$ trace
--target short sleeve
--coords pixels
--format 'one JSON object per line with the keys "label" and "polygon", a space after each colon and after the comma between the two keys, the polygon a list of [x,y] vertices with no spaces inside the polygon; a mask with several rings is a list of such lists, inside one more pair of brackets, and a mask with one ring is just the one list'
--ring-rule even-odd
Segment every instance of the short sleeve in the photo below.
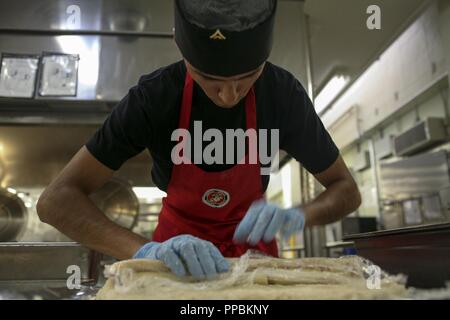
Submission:
{"label": "short sleeve", "polygon": [[140,153],[146,148],[150,148],[151,144],[152,128],[149,115],[146,107],[148,100],[142,87],[136,86],[129,90],[129,92],[114,108],[103,124],[88,141],[85,146],[94,157],[106,166],[115,171],[121,168],[124,162]]}
{"label": "short sleeve", "polygon": [[293,78],[291,83],[288,87],[289,92],[285,103],[286,113],[283,119],[283,124],[282,128],[285,128],[280,144],[280,148],[284,150],[302,164],[310,173],[315,174],[322,172],[329,168],[337,159],[339,155],[339,150],[317,114],[313,105],[305,90],[298,80]]}

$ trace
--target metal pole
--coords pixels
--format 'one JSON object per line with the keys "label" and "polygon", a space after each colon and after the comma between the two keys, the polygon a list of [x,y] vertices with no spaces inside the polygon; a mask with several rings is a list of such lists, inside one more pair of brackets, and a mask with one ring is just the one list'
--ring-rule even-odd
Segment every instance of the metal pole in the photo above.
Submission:
{"label": "metal pole", "polygon": [[375,182],[376,196],[377,211],[378,213],[380,219],[381,217],[381,205],[380,200],[381,202],[380,188],[379,177],[378,168],[378,164],[376,156],[376,152],[373,138],[372,138],[370,139],[369,140],[369,150],[370,160],[372,167],[372,173],[374,184]]}

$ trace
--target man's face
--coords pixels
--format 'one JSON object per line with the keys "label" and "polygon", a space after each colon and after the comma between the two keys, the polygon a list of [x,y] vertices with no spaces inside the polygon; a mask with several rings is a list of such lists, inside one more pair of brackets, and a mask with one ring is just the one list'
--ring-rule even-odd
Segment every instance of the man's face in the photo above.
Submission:
{"label": "man's face", "polygon": [[198,84],[202,88],[205,93],[217,106],[225,108],[231,108],[237,105],[241,99],[245,97],[250,89],[262,73],[265,63],[255,70],[251,71],[251,72],[231,77],[219,77],[202,73],[201,71],[197,70],[185,60],[187,70],[191,76]]}

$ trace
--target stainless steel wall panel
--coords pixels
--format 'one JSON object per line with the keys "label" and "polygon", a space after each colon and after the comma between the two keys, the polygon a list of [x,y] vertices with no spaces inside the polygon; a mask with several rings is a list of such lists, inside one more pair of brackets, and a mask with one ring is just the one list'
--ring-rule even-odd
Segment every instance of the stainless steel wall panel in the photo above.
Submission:
{"label": "stainless steel wall panel", "polygon": [[138,83],[140,77],[179,60],[182,58],[173,40],[165,38],[139,38],[131,39],[123,37],[102,37],[101,41],[100,60],[100,65],[96,99],[100,100],[115,101],[120,101],[127,93],[130,88]]}
{"label": "stainless steel wall panel", "polygon": [[[80,0],[76,1],[68,0],[41,0],[37,1],[21,0],[9,1],[1,0],[0,5],[0,30],[36,30],[47,31],[66,30],[115,32],[126,31],[149,32],[171,32],[173,27],[172,8],[172,1],[162,0]],[[74,17],[73,5],[77,5],[79,9],[80,24],[74,24]]]}
{"label": "stainless steel wall panel", "polygon": [[395,200],[409,198],[407,197],[418,196],[429,193],[433,193],[450,186],[449,170],[448,165],[448,157],[446,151],[439,151],[439,152],[423,154],[395,162],[383,163],[380,165],[381,185],[381,194],[383,199]]}
{"label": "stainless steel wall panel", "polygon": [[[40,55],[43,51],[50,52],[54,52],[70,54],[78,54],[80,58],[78,72],[78,76],[77,97],[51,98],[57,100],[95,100],[96,96],[96,89],[98,80],[99,68],[99,61],[100,39],[98,36],[78,36],[74,35],[54,36],[42,36],[0,34],[0,52],[32,54],[36,54]],[[48,99],[48,97],[39,97],[36,92],[36,99]]]}

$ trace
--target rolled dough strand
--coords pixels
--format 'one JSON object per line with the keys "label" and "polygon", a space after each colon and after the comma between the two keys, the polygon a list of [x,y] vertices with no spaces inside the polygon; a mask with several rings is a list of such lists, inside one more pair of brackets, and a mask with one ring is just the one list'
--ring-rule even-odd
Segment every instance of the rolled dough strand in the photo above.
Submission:
{"label": "rolled dough strand", "polygon": [[105,267],[105,276],[109,277],[111,276],[115,276],[120,274],[121,270],[126,269],[130,269],[136,272],[156,272],[165,273],[170,272],[170,269],[165,266],[164,263],[158,260],[142,259],[134,259],[130,260],[125,260],[117,262],[111,265]]}
{"label": "rolled dough strand", "polygon": [[[327,283],[342,283],[339,281],[327,276],[328,280],[324,280],[324,275],[333,273],[350,276],[355,278],[362,277],[362,270],[358,269],[354,259],[307,258],[290,260],[270,258],[264,259],[250,259],[245,274],[256,271],[253,281],[256,284],[266,285],[271,284],[282,284],[286,285],[293,284],[317,284],[329,282]],[[121,261],[109,266],[105,270],[106,277],[117,277],[129,270],[133,272],[151,272],[163,274],[171,273],[170,269],[165,266],[161,261],[145,259],[134,259]],[[239,263],[240,259],[228,259],[232,265]],[[180,282],[192,282],[193,280],[189,277],[180,279]],[[228,277],[230,272],[220,275],[221,280]],[[291,270],[298,273],[284,272]],[[299,274],[300,270],[305,272]]]}
{"label": "rolled dough strand", "polygon": [[[131,260],[126,260],[114,263],[113,265],[106,266],[105,271],[105,275],[107,278],[120,279],[125,275],[126,276],[130,273],[157,273],[161,277],[179,281],[180,282],[197,282],[191,277],[178,278],[173,274],[171,273],[170,269],[165,266],[164,263],[158,260],[140,259],[135,259]],[[268,280],[266,276],[262,274],[255,274],[252,279],[253,283],[264,285],[268,284]],[[229,277],[233,269],[231,267],[230,272],[224,273],[219,275],[219,279],[215,280],[222,280]],[[245,272],[244,275],[240,277],[239,282],[242,282],[244,278],[248,280],[248,276],[244,276],[247,272]],[[240,259],[232,259],[231,264],[237,263]]]}
{"label": "rolled dough strand", "polygon": [[[256,272],[259,276],[267,278],[267,285],[282,285],[286,286],[293,285],[303,285],[326,284],[343,284],[348,283],[349,279],[344,276],[338,275],[334,273],[324,272],[319,272],[309,271],[305,272],[293,270],[289,270],[257,269]],[[361,282],[363,279],[361,277]]]}
{"label": "rolled dough strand", "polygon": [[335,259],[329,258],[307,258],[287,260],[288,259],[265,258],[267,259],[250,259],[247,271],[251,271],[260,268],[286,269],[324,271],[329,272],[342,273],[350,276],[357,277],[362,276],[361,262],[356,258]]}

